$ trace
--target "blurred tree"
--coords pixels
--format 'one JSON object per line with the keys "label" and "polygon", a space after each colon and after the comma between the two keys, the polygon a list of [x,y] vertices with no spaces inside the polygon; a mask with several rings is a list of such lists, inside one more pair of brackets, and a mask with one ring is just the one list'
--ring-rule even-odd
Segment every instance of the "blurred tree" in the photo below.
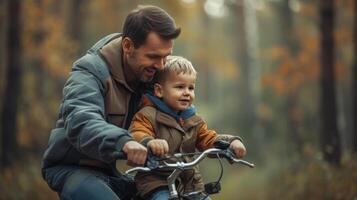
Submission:
{"label": "blurred tree", "polygon": [[[37,98],[36,101],[40,103],[43,107],[47,108],[46,103],[47,92],[44,84],[42,83],[48,82],[47,77],[48,77],[47,72],[44,66],[43,58],[39,56],[33,58],[33,65],[37,80],[36,82],[37,84],[35,89]],[[44,22],[46,16],[44,11],[45,9],[44,0],[35,0],[33,1],[35,5],[41,12],[39,13],[39,17],[37,22],[38,24],[37,28],[33,33],[33,39],[35,46],[39,46],[43,43],[47,36],[47,31]]]}
{"label": "blurred tree", "polygon": [[[294,60],[296,60],[296,55],[298,47],[297,42],[294,37],[294,18],[292,10],[290,6],[291,0],[282,0],[284,1],[277,2],[276,5],[279,8],[277,13],[279,17],[280,23],[281,33],[280,38],[281,36],[281,42],[280,46],[285,49],[287,54],[291,58],[289,62],[291,62],[293,67],[299,68],[298,63]],[[299,133],[300,120],[296,115],[297,110],[299,110],[298,106],[298,102],[299,90],[295,91],[292,91],[286,94],[285,105],[284,111],[286,111],[286,117],[289,136],[290,137],[287,143],[292,145],[293,150],[298,153],[299,156],[302,152],[303,144],[301,133]],[[296,76],[295,72],[292,76]]]}
{"label": "blurred tree", "polygon": [[79,41],[81,37],[82,29],[82,23],[83,23],[82,19],[83,13],[81,8],[83,4],[83,0],[74,0],[70,1],[69,13],[68,22],[67,21],[69,28],[69,34],[74,40]]}
{"label": "blurred tree", "polygon": [[[84,23],[83,18],[84,14],[83,10],[86,9],[83,7],[87,4],[82,0],[69,0],[71,1],[67,1],[69,5],[69,13],[67,17],[67,26],[69,37],[75,42],[80,44],[84,42],[82,40]],[[82,49],[77,49],[76,55],[77,54],[79,54],[84,49],[80,48]]]}
{"label": "blurred tree", "polygon": [[235,6],[235,11],[237,23],[237,33],[238,37],[236,37],[237,43],[237,56],[239,63],[241,73],[239,79],[240,79],[239,90],[241,91],[240,95],[241,103],[239,107],[241,114],[242,118],[240,119],[240,123],[243,131],[248,133],[252,131],[253,126],[256,119],[255,114],[255,100],[252,91],[253,86],[252,83],[252,70],[254,66],[252,64],[252,58],[253,56],[249,50],[249,44],[247,33],[247,27],[248,27],[246,23],[247,19],[247,15],[246,4],[250,2],[243,0],[237,0]]}
{"label": "blurred tree", "polygon": [[335,90],[335,75],[334,66],[335,62],[334,55],[335,50],[334,41],[334,31],[335,9],[334,0],[320,0],[320,11],[321,51],[321,98],[321,121],[322,119],[321,128],[321,145],[323,154],[326,161],[330,163],[335,165],[339,165],[341,158],[341,149],[340,138],[337,126],[337,120],[336,118],[337,114]]}
{"label": "blurred tree", "polygon": [[17,120],[18,100],[21,93],[21,89],[20,85],[21,79],[21,45],[20,41],[21,25],[20,21],[21,17],[21,0],[9,0],[7,3],[8,18],[7,27],[8,25],[7,32],[7,77],[6,84],[3,97],[5,97],[3,100],[1,116],[1,132],[2,140],[1,138],[2,146],[1,144],[2,161],[1,163],[3,167],[7,167],[11,165],[14,160],[16,154],[17,148],[16,132],[17,126]]}
{"label": "blurred tree", "polygon": [[[199,47],[198,51],[200,56],[197,60],[196,64],[199,69],[200,74],[199,77],[200,87],[199,91],[196,92],[200,93],[199,98],[207,102],[215,102],[216,98],[215,97],[218,92],[214,91],[216,88],[214,85],[214,77],[212,77],[214,73],[212,69],[213,67],[211,62],[209,62],[209,59],[201,59],[205,56],[201,56],[206,53],[211,55],[212,45],[212,32],[213,34],[212,25],[212,20],[204,10],[202,4],[199,11],[200,15],[199,17],[201,28],[205,34],[201,34],[199,38]],[[210,57],[212,56],[207,56]]]}
{"label": "blurred tree", "polygon": [[352,89],[353,101],[352,105],[353,109],[353,115],[352,126],[354,126],[352,131],[353,139],[353,151],[356,152],[357,152],[357,106],[357,3],[355,0],[354,2],[354,23],[353,28],[354,26],[353,39],[353,46],[354,50],[353,55],[354,60],[353,61],[353,66],[352,71],[353,69]]}
{"label": "blurred tree", "polygon": [[[5,48],[5,44],[4,46],[6,40],[5,40],[6,38],[4,28],[5,30],[6,12],[5,0],[0,0],[0,59],[0,94],[2,94],[4,87],[3,88],[4,80],[4,73],[5,59],[3,59],[5,55],[4,54]],[[2,103],[2,99],[0,99],[0,106]],[[0,125],[1,127],[1,123]]]}
{"label": "blurred tree", "polygon": [[69,72],[74,59],[74,55],[77,50],[78,44],[74,43],[66,32],[65,17],[68,13],[64,3],[53,0],[30,0],[23,2],[23,19],[24,19],[22,39],[23,43],[23,62],[27,64],[23,72],[23,95],[20,104],[22,112],[19,113],[18,140],[20,146],[34,152],[42,152],[48,138],[48,134],[57,115],[58,104],[60,101],[61,93],[65,79]]}
{"label": "blurred tree", "polygon": [[[43,50],[42,46],[46,41],[51,30],[47,29],[46,22],[49,17],[45,12],[46,8],[51,2],[44,0],[32,0],[27,2],[23,5],[24,9],[32,10],[24,13],[25,16],[32,20],[36,20],[36,24],[34,24],[30,32],[26,26],[26,32],[24,40],[26,45],[23,45],[24,57],[25,62],[29,65],[24,70],[23,80],[24,78],[24,97],[21,102],[22,106],[25,104],[32,106],[20,113],[20,118],[25,119],[26,128],[20,127],[18,140],[20,146],[29,148],[34,151],[40,151],[39,147],[42,141],[37,139],[41,136],[38,134],[33,134],[33,129],[40,130],[42,131],[45,124],[43,119],[44,113],[49,113],[49,98],[51,90],[47,89],[50,83],[49,71],[46,62],[46,58],[51,54],[51,50],[44,51],[44,56],[39,53]],[[53,7],[54,8],[52,12],[57,14],[59,11],[59,5]],[[34,16],[29,16],[27,12],[31,12],[35,13]],[[27,40],[31,40],[31,45],[28,45]],[[32,53],[31,57],[27,55],[29,51]],[[26,93],[31,89],[32,93]],[[31,77],[31,82],[29,77]]]}
{"label": "blurred tree", "polygon": [[[276,107],[276,112],[275,127],[275,131],[284,133],[281,138],[288,136],[290,138],[283,141],[287,149],[297,152],[304,153],[312,143],[320,142],[319,135],[315,133],[320,129],[318,110],[321,101],[316,100],[321,87],[317,86],[320,76],[319,41],[320,35],[316,25],[319,18],[317,6],[319,2],[303,1],[296,5],[297,1],[292,0],[288,1],[284,1],[274,2],[275,6],[274,12],[278,18],[278,22],[279,32],[274,34],[279,37],[279,42],[275,42],[267,55],[267,59],[265,63],[273,62],[273,66],[276,70],[269,70],[265,72],[262,78],[264,86],[271,86],[274,92],[273,103]],[[286,156],[292,157],[291,152],[286,152]],[[285,124],[280,122],[286,122],[286,125],[277,125],[276,123]],[[342,77],[342,74],[337,72],[336,76]],[[281,127],[281,130],[276,130],[276,127]],[[336,66],[338,72],[340,65]],[[290,143],[286,144],[287,140]]]}

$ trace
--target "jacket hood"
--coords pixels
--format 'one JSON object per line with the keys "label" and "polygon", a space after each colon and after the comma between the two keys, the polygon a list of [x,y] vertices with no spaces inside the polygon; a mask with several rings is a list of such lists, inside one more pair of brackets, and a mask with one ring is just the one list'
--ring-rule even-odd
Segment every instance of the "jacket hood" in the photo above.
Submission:
{"label": "jacket hood", "polygon": [[98,52],[100,49],[114,39],[119,37],[122,35],[119,33],[115,33],[109,35],[105,37],[100,40],[89,49],[86,54],[73,63],[72,71],[86,71],[103,81],[110,75],[108,68],[102,66],[107,66],[107,64],[103,57]]}
{"label": "jacket hood", "polygon": [[[74,63],[72,71],[82,70],[80,71],[87,71],[101,80],[104,81],[107,77],[112,76],[114,80],[125,86],[128,90],[134,93],[136,93],[126,82],[123,70],[122,58],[121,35],[120,33],[116,33],[109,35],[100,40],[88,50],[87,54],[86,54]],[[108,66],[104,68],[103,66]]]}
{"label": "jacket hood", "polygon": [[119,38],[115,38],[99,50],[102,57],[106,62],[112,76],[114,80],[122,84],[129,90],[134,93],[136,92],[129,86],[129,85],[126,80],[124,73],[123,66],[124,66],[123,61],[122,37],[117,37]]}

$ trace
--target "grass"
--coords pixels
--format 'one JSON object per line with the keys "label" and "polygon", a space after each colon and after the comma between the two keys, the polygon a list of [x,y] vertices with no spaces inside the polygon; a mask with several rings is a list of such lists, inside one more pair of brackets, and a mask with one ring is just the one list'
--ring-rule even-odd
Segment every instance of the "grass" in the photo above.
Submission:
{"label": "grass", "polygon": [[[228,164],[224,164],[224,175],[221,182],[222,188],[220,193],[212,196],[212,199],[234,200],[238,199],[245,200],[273,200],[277,199],[294,200],[314,200],[318,199],[339,200],[357,200],[357,162],[356,157],[345,155],[340,167],[334,167],[313,156],[307,157],[299,162],[286,161],[282,163],[281,159],[270,159],[269,163],[266,162],[257,164],[256,168],[252,169],[242,166],[232,166]],[[200,167],[206,181],[215,181],[219,175],[219,165],[213,161],[206,162]]]}

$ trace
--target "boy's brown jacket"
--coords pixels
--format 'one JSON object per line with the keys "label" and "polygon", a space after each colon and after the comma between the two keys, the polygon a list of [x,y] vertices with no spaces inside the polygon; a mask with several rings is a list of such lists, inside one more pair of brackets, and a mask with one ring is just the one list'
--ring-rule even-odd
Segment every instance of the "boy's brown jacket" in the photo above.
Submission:
{"label": "boy's brown jacket", "polygon": [[[235,139],[240,139],[239,137],[227,135],[219,135],[214,131],[208,129],[206,124],[201,117],[194,115],[183,121],[179,122],[171,116],[161,111],[145,96],[144,96],[142,101],[143,107],[133,118],[129,131],[133,136],[135,140],[146,146],[149,141],[153,139],[164,139],[168,142],[169,148],[168,154],[172,155],[179,152],[184,153],[188,153],[195,152],[197,149],[201,151],[206,149],[212,147],[216,140],[224,140],[230,142]],[[146,197],[150,192],[159,187],[167,186],[167,182],[166,178],[170,175],[170,171],[164,171],[160,172],[146,172],[138,173],[135,177],[137,188],[141,196]],[[181,173],[178,188],[179,193],[187,193],[195,191],[204,191],[203,182],[197,166],[196,166],[194,170],[188,170]],[[188,162],[192,160],[192,157],[184,157],[185,161]]]}

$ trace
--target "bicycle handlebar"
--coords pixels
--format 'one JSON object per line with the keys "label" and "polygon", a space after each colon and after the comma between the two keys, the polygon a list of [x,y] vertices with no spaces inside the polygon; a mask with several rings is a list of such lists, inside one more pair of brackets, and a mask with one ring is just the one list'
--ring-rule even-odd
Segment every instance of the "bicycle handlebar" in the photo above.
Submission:
{"label": "bicycle handlebar", "polygon": [[237,163],[245,165],[252,168],[256,166],[255,165],[244,160],[235,158],[232,154],[232,153],[229,149],[209,148],[201,153],[197,158],[190,162],[184,162],[178,161],[175,163],[168,163],[164,161],[164,165],[156,165],[153,167],[135,167],[126,171],[125,174],[130,174],[132,173],[141,171],[142,172],[147,172],[158,169],[178,169],[182,170],[191,168],[199,163],[210,154],[220,154],[227,159],[232,163]]}

